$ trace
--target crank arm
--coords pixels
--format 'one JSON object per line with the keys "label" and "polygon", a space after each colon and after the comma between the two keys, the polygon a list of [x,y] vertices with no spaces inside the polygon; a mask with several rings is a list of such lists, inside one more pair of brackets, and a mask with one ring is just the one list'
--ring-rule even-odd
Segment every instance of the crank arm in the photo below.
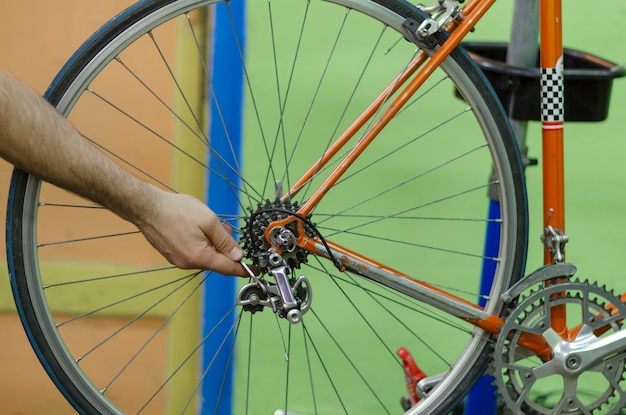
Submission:
{"label": "crank arm", "polygon": [[563,356],[563,364],[565,369],[572,372],[583,372],[596,366],[607,358],[626,350],[626,330],[622,330],[603,338],[597,338],[589,326],[584,326],[574,342],[566,342],[555,332],[551,329],[544,333],[544,336],[555,352]]}

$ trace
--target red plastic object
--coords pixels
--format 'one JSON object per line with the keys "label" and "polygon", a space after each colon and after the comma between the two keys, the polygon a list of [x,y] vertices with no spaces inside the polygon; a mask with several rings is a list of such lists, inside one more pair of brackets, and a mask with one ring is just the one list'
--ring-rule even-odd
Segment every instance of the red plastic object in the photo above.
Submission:
{"label": "red plastic object", "polygon": [[408,395],[408,397],[402,399],[402,403],[406,410],[415,405],[420,399],[417,393],[417,384],[419,381],[427,376],[418,366],[409,351],[404,347],[400,347],[397,351],[398,356],[401,358],[403,365],[405,376],[406,387]]}

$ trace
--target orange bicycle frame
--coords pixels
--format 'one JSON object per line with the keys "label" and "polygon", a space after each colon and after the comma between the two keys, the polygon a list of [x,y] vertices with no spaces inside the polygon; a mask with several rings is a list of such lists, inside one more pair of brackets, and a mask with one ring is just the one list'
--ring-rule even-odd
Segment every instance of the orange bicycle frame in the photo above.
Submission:
{"label": "orange bicycle frame", "polygon": [[[541,72],[542,118],[543,208],[544,228],[551,226],[565,235],[564,167],[564,150],[563,146],[564,128],[563,59],[562,30],[562,17],[561,0],[541,0],[540,5],[541,21],[540,38],[541,50],[540,54]],[[567,329],[564,305],[551,308],[551,325],[557,333],[564,335]],[[549,264],[553,262],[552,254],[547,245],[544,249],[544,263]]]}
{"label": "orange bicycle frame", "polygon": [[[460,43],[497,0],[472,0],[463,7],[463,20],[448,25],[450,37],[431,57],[421,51],[409,65],[378,97],[336,141],[326,152],[288,191],[282,198],[287,199],[298,193],[340,150],[372,117],[377,117],[375,122],[358,140],[356,144],[307,201],[299,208],[297,215],[304,217],[308,216],[359,156],[445,59]],[[555,79],[556,88],[544,98],[544,112],[552,114],[543,121],[543,153],[545,217],[550,213],[550,226],[564,232],[563,138],[562,87],[561,0],[541,0],[542,73]],[[322,241],[306,236],[306,232],[300,231],[297,245],[312,253],[332,259],[338,267],[355,272],[365,277],[384,284],[452,315],[467,321],[495,335],[503,323],[502,319],[487,312],[477,305],[397,271],[330,241]],[[525,334],[519,343],[540,355],[550,351],[542,337]],[[562,311],[553,314],[555,328],[560,334],[565,331],[565,317]],[[272,228],[294,221],[295,217],[289,217],[273,223],[266,231],[266,237]],[[385,110],[380,110],[396,92],[396,97]],[[550,258],[547,248],[546,261]]]}
{"label": "orange bicycle frame", "polygon": [[[465,5],[462,22],[456,22],[447,28],[451,33],[449,39],[429,58],[424,52],[418,54],[407,68],[397,77],[309,170],[293,185],[284,198],[292,197],[309,182],[320,169],[374,116],[378,116],[375,123],[360,138],[356,144],[308,200],[300,207],[297,214],[303,217],[309,215],[326,194],[360,155],[446,58],[460,43],[496,0],[475,0]],[[342,269],[347,269],[394,288],[415,298],[474,324],[492,333],[496,333],[503,320],[485,312],[481,307],[423,282],[415,280],[408,276],[350,250],[328,241],[326,246],[317,240],[307,237],[305,232],[299,232],[300,236],[297,244],[310,252],[333,259]],[[272,224],[266,231],[268,235],[273,226],[282,226],[294,218],[286,218]],[[384,111],[379,111],[383,104],[387,103],[389,97],[398,91],[398,95]]]}

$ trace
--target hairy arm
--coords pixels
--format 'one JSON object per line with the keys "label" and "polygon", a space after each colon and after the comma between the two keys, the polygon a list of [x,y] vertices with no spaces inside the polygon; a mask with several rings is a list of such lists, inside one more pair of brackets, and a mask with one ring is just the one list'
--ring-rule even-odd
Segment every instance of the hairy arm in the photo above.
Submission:
{"label": "hairy arm", "polygon": [[135,177],[112,161],[84,139],[67,120],[42,98],[11,75],[0,69],[0,156],[21,169],[104,206],[123,218],[135,224],[142,232],[148,241],[171,263],[182,268],[210,269],[228,275],[246,275],[238,262],[242,256],[242,251],[214,213],[205,204],[190,196],[166,192]]}

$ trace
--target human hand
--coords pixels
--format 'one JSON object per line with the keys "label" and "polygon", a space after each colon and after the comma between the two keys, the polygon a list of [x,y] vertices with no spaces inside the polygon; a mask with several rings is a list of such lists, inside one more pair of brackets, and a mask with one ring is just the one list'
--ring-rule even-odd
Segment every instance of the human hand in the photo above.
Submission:
{"label": "human hand", "polygon": [[153,206],[145,210],[145,215],[135,222],[146,238],[170,263],[180,268],[212,270],[224,275],[246,276],[247,274],[239,262],[243,256],[243,250],[232,237],[230,227],[225,223],[220,223],[219,218],[208,206],[191,196],[163,191],[154,187],[155,194]]}
{"label": "human hand", "polygon": [[244,254],[230,234],[230,230],[221,225],[217,216],[206,205],[190,196],[166,192],[135,177],[89,143],[59,112],[36,93],[5,71],[0,70],[0,157],[4,158],[25,171],[104,206],[121,217],[134,223],[142,232],[148,241],[172,264],[182,268],[210,269],[226,275],[247,275],[239,262]]}

